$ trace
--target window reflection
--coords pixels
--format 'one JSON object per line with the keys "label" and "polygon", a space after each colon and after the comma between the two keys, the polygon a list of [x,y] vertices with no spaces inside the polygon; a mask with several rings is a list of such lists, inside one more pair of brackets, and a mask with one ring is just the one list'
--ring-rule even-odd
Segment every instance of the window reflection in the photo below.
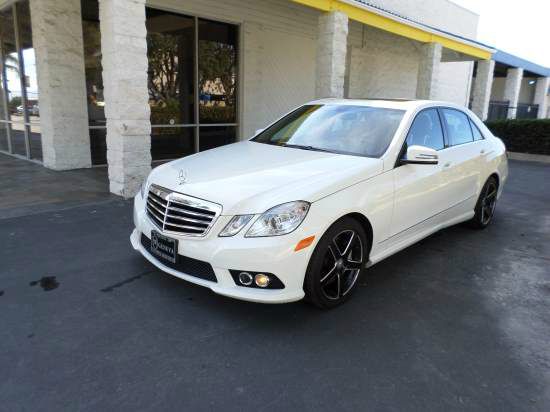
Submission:
{"label": "window reflection", "polygon": [[17,3],[17,12],[20,46],[23,58],[24,80],[24,93],[26,101],[27,116],[25,120],[29,122],[26,127],[29,138],[30,154],[31,158],[36,159],[42,159],[42,154],[40,128],[40,114],[35,52],[32,41],[32,32],[29,5],[27,1]]}
{"label": "window reflection", "polygon": [[19,60],[16,47],[14,19],[13,9],[10,7],[1,12],[1,22],[0,26],[1,34],[1,43],[5,81],[5,103],[7,106],[7,115],[10,122],[7,127],[7,134],[11,141],[11,151],[22,156],[26,156],[24,125],[24,109],[21,88]]}
{"label": "window reflection", "polygon": [[237,26],[199,19],[199,40],[198,45],[200,105],[199,115],[200,123],[206,124],[223,123],[236,123],[237,71]]}
{"label": "window reflection", "polygon": [[102,59],[101,46],[101,37],[99,17],[99,8],[97,0],[83,0],[81,3],[84,55],[87,102],[90,131],[89,129],[91,158],[93,165],[107,164],[106,129],[106,124],[104,108],[105,106],[104,100],[101,57]]}
{"label": "window reflection", "polygon": [[151,153],[154,155],[153,160],[161,160],[172,159],[186,156],[196,152],[194,138],[194,127],[167,127],[153,126],[151,132]]}
{"label": "window reflection", "polygon": [[[151,152],[153,160],[170,159],[187,155],[195,152],[194,127],[173,127],[177,125],[190,125],[195,123],[194,108],[194,72],[195,18],[148,8],[146,24],[147,30],[148,70],[148,86],[152,128],[151,139]],[[169,127],[156,127],[162,125]]]}
{"label": "window reflection", "polygon": [[[3,122],[0,133],[0,149],[24,156],[36,159],[42,159],[40,128],[40,113],[36,69],[35,55],[32,42],[31,22],[28,1],[21,1],[0,11],[0,55],[2,59],[2,72],[0,76],[0,118]],[[14,8],[17,12],[17,22],[14,21]],[[16,40],[16,28],[19,35]]]}
{"label": "window reflection", "polygon": [[[237,46],[238,30],[237,26],[205,20],[146,7],[149,106],[151,111],[151,154],[153,160],[165,160],[184,156],[197,152],[196,137],[200,139],[200,149],[204,150],[234,141],[236,131],[237,83]],[[82,0],[83,32],[90,133],[92,164],[106,163],[106,141],[101,56],[101,41],[97,0]],[[231,127],[199,127],[203,124],[224,124],[231,123]],[[200,90],[198,97],[195,90]]]}
{"label": "window reflection", "polygon": [[210,149],[235,142],[236,138],[236,127],[228,126],[212,126],[208,127],[204,126],[200,128],[200,151],[204,151]]}
{"label": "window reflection", "polygon": [[147,8],[147,30],[148,68],[148,86],[151,110],[151,125],[159,125],[190,124],[194,123],[194,89],[193,85],[194,73],[194,43],[195,33],[194,18]]}

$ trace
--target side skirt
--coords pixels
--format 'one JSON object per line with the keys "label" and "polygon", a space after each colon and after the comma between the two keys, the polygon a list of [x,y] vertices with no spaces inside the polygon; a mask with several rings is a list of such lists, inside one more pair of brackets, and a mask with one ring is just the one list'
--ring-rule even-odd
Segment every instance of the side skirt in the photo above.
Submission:
{"label": "side skirt", "polygon": [[414,226],[399,234],[380,243],[375,254],[371,254],[369,261],[366,266],[369,267],[398,252],[440,230],[453,225],[470,220],[475,214],[474,210],[463,210],[470,199],[469,199],[419,224]]}

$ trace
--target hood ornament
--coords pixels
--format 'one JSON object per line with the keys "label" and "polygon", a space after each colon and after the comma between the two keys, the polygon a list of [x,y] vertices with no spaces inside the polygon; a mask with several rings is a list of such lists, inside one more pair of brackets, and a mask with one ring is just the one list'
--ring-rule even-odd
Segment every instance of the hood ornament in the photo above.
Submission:
{"label": "hood ornament", "polygon": [[178,184],[181,185],[185,184],[187,182],[188,174],[186,170],[180,169],[178,177]]}

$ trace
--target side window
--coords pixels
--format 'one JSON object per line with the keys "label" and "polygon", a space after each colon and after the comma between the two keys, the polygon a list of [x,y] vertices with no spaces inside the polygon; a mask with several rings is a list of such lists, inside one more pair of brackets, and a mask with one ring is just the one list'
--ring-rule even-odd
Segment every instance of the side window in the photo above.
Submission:
{"label": "side window", "polygon": [[471,119],[469,119],[473,135],[475,141],[482,140],[485,138],[483,136],[479,129]]}
{"label": "side window", "polygon": [[447,131],[450,146],[460,145],[465,143],[472,142],[473,140],[472,130],[469,123],[470,122],[466,114],[457,110],[444,108],[442,111]]}
{"label": "side window", "polygon": [[433,109],[427,109],[422,111],[416,116],[408,133],[406,141],[407,147],[415,145],[425,146],[437,150],[444,149],[444,141],[441,123],[436,108]]}

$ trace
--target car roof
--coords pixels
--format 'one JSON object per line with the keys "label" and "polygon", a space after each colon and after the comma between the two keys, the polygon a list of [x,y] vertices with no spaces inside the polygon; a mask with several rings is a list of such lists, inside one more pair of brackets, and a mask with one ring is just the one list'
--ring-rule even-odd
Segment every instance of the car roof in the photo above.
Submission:
{"label": "car roof", "polygon": [[352,99],[325,98],[311,101],[306,104],[338,105],[351,105],[399,109],[409,111],[425,107],[438,106],[443,106],[454,107],[464,109],[464,108],[453,103],[441,101],[407,99],[384,99],[380,98]]}

